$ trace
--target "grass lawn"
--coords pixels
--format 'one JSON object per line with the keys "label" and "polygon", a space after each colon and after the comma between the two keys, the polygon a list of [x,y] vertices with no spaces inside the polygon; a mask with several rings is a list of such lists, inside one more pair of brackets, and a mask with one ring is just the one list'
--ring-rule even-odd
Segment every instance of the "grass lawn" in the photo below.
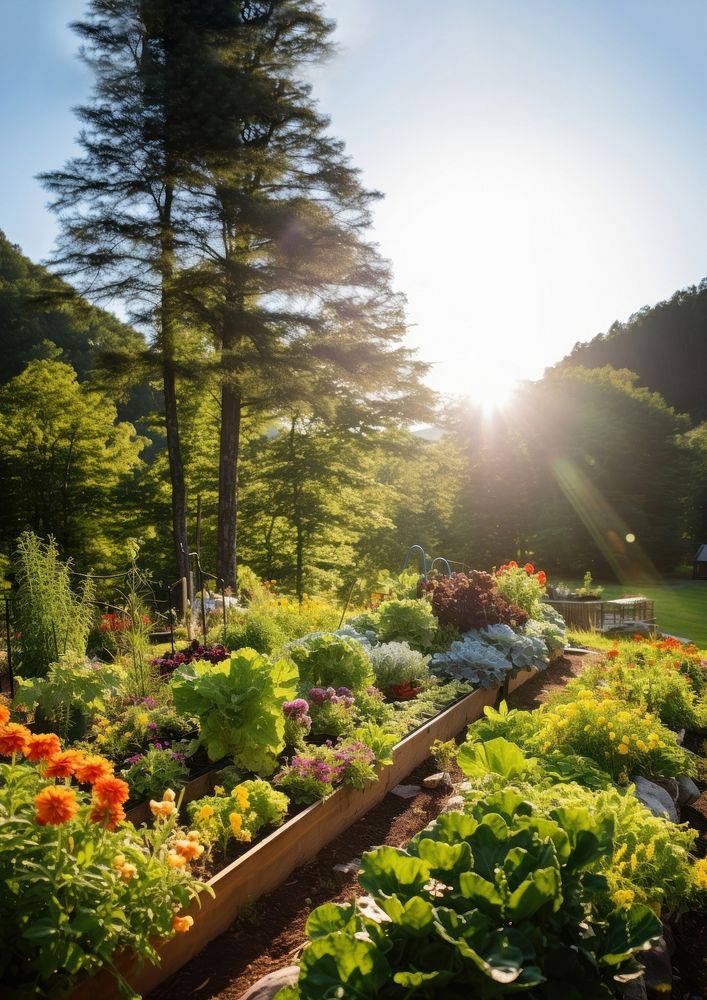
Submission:
{"label": "grass lawn", "polygon": [[[650,585],[632,589],[613,583],[601,583],[604,588],[602,599],[608,600],[631,594],[639,593],[654,601],[658,627],[662,630],[678,636],[690,639],[699,647],[703,649],[707,648],[707,581],[685,580],[667,581],[660,585]],[[570,581],[569,586],[581,586],[581,581]]]}

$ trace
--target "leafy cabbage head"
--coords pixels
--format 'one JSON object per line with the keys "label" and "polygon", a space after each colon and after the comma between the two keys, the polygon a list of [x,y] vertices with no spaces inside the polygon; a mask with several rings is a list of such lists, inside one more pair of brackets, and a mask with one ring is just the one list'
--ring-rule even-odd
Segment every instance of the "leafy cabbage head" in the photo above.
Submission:
{"label": "leafy cabbage head", "polygon": [[230,659],[214,664],[201,660],[181,667],[174,674],[171,684],[175,706],[178,711],[196,715],[200,722],[200,738],[212,760],[232,756],[236,765],[260,775],[271,775],[277,766],[277,756],[284,748],[284,734],[285,718],[282,712],[282,702],[295,698],[297,683],[297,668],[288,658],[272,659],[252,649],[245,648],[232,653]]}
{"label": "leafy cabbage head", "polygon": [[315,633],[289,645],[287,651],[298,669],[301,688],[307,690],[316,687],[346,687],[353,691],[364,690],[375,682],[371,662],[365,646],[351,637],[338,635],[333,633]]}

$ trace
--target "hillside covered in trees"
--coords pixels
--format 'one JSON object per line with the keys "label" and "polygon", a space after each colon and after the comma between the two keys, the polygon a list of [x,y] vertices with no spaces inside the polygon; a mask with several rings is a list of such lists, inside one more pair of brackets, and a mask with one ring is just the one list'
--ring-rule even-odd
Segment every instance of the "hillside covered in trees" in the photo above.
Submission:
{"label": "hillside covered in trees", "polygon": [[639,377],[639,383],[660,394],[677,412],[689,414],[695,423],[707,420],[707,277],[698,284],[678,291],[669,299],[652,306],[645,306],[623,322],[615,322],[605,334],[600,334],[587,343],[577,343],[561,364],[600,369],[606,365],[635,372]]}

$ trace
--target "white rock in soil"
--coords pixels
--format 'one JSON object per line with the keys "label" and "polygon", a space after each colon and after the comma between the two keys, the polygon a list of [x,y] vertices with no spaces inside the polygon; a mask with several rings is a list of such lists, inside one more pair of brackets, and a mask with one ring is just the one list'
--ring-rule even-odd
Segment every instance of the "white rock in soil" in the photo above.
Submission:
{"label": "white rock in soil", "polygon": [[464,805],[464,800],[463,796],[457,795],[449,798],[442,810],[443,813],[462,810]]}
{"label": "white rock in soil", "polygon": [[423,787],[430,789],[434,789],[443,785],[449,787],[453,786],[450,774],[447,772],[438,772],[423,779]]}
{"label": "white rock in soil", "polygon": [[635,796],[656,816],[666,818],[675,823],[679,823],[679,816],[674,803],[669,793],[659,785],[641,776],[637,776],[633,779],[635,784]]}
{"label": "white rock in soil", "polygon": [[345,874],[353,874],[357,873],[360,867],[360,858],[355,858],[348,862],[335,865],[333,870]]}
{"label": "white rock in soil", "polygon": [[262,977],[241,996],[238,1000],[272,1000],[280,990],[287,986],[292,986],[297,982],[299,971],[299,966],[289,966]]}
{"label": "white rock in soil", "polygon": [[419,785],[400,784],[391,790],[392,794],[404,799],[412,798],[420,794],[422,789]]}
{"label": "white rock in soil", "polygon": [[677,779],[678,791],[678,801],[679,805],[688,805],[695,801],[700,797],[700,790],[696,783],[688,776],[682,776]]}

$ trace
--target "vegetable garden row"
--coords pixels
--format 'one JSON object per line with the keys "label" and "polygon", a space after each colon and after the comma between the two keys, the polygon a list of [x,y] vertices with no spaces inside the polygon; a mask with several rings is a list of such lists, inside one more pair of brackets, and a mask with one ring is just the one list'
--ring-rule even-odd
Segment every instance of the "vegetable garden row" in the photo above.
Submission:
{"label": "vegetable garden row", "polygon": [[206,642],[137,666],[134,654],[103,663],[70,649],[40,676],[22,678],[12,705],[0,709],[0,814],[0,866],[2,870],[0,982],[8,996],[87,996],[98,988],[142,995],[224,929],[244,905],[272,888],[379,800],[427,756],[432,740],[452,738],[486,709],[487,719],[472,726],[458,760],[468,779],[466,814],[444,816],[402,851],[385,848],[363,857],[361,883],[373,901],[314,912],[296,996],[396,996],[460,996],[473,984],[485,995],[524,988],[546,993],[558,981],[574,983],[578,968],[587,982],[616,988],[615,976],[633,975],[633,956],[661,932],[656,912],[697,900],[707,885],[705,865],[691,860],[692,834],[655,817],[626,790],[635,773],[661,778],[694,774],[695,762],[679,743],[676,730],[703,726],[705,676],[697,652],[644,642],[589,670],[549,707],[533,714],[492,710],[498,694],[541,669],[565,646],[564,624],[543,600],[544,574],[511,563],[493,575],[474,571],[424,582],[417,596],[396,596],[336,627],[329,608],[312,603],[295,614],[284,598],[252,603]]}

